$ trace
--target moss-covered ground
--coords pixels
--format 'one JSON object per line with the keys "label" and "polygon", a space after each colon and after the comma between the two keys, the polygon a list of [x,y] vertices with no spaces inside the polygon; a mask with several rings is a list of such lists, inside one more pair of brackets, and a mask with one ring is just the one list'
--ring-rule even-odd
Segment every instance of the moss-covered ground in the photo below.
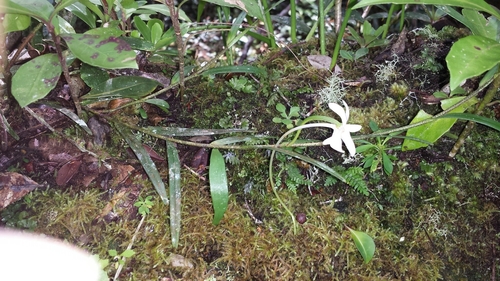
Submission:
{"label": "moss-covered ground", "polygon": [[[171,244],[169,224],[169,208],[161,202],[145,176],[135,176],[126,184],[111,186],[105,190],[98,182],[84,189],[75,182],[65,189],[53,188],[33,192],[2,212],[2,223],[20,228],[27,228],[64,239],[81,246],[103,259],[110,259],[110,264],[106,269],[110,277],[114,275],[116,262],[107,253],[112,248],[122,253],[131,241],[141,218],[127,200],[130,192],[143,198],[151,195],[155,204],[145,219],[132,246],[135,254],[126,261],[119,280],[493,280],[500,278],[500,212],[500,133],[478,124],[455,158],[446,157],[465,123],[459,120],[449,133],[432,146],[414,151],[387,150],[393,157],[394,171],[389,176],[379,167],[372,172],[365,168],[362,177],[369,191],[366,197],[347,185],[332,182],[321,172],[292,158],[278,156],[274,169],[281,198],[294,214],[304,213],[307,219],[294,234],[291,219],[270,189],[268,177],[269,152],[265,150],[227,151],[233,153],[227,167],[231,193],[228,208],[221,223],[215,227],[212,223],[213,212],[208,182],[184,168],[182,174],[182,226],[179,247],[174,249]],[[278,101],[287,107],[298,106],[302,117],[310,113],[336,117],[320,100],[317,92],[326,86],[330,73],[309,67],[307,56],[315,53],[316,44],[302,44],[264,56],[255,64],[266,68],[267,76],[203,77],[189,81],[186,86],[187,91],[182,100],[171,100],[171,114],[158,125],[200,128],[250,128],[261,134],[278,137],[286,131],[285,125],[270,121],[280,113],[274,107]],[[346,88],[344,97],[351,109],[350,123],[363,125],[362,135],[370,133],[369,122],[374,120],[381,129],[407,125],[421,107],[431,113],[439,111],[437,105],[427,103],[417,93],[431,93],[440,89],[443,72],[434,67],[443,60],[436,51],[445,43],[435,42],[433,50],[408,52],[400,57],[393,74],[381,80],[375,74],[386,62],[374,62],[375,54],[355,62],[341,60],[344,81],[366,81]],[[345,165],[340,154],[327,147],[315,147],[300,151],[339,170],[363,165],[361,157]],[[368,233],[376,243],[375,257],[365,264],[346,227]],[[303,131],[301,138],[324,140],[331,132],[323,129]],[[127,154],[119,152],[123,141],[111,140],[109,151],[114,157],[123,159]],[[495,118],[493,108],[488,106],[484,115]],[[239,89],[232,83],[250,86],[250,91]],[[159,164],[160,173],[167,178],[166,166]],[[390,146],[401,144],[401,139],[391,139]]]}

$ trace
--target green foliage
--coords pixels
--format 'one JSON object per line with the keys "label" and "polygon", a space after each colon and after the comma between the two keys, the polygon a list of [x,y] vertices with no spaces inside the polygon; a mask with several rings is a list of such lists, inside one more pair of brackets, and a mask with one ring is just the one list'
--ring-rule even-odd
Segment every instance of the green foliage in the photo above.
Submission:
{"label": "green foliage", "polygon": [[213,225],[219,224],[224,215],[228,205],[228,200],[229,196],[228,191],[228,184],[224,159],[222,155],[218,149],[213,149],[210,157],[209,178],[210,184],[210,188],[212,199],[214,211]]}
{"label": "green foliage", "polygon": [[[364,140],[360,141],[365,144],[357,147],[356,149],[357,153],[361,153],[365,156],[363,160],[363,168],[369,168],[371,173],[375,172],[380,164],[381,164],[384,172],[388,175],[392,174],[393,170],[393,165],[392,161],[398,159],[394,156],[390,155],[385,151],[390,151],[396,149],[401,149],[401,146],[387,147],[387,142],[393,138],[390,135],[383,140],[379,137],[376,137],[376,143],[374,144]],[[374,121],[370,121],[369,125],[373,132],[376,132],[380,130],[377,125]]]}
{"label": "green foliage", "polygon": [[280,112],[280,114],[282,118],[278,117],[275,117],[271,120],[275,123],[281,123],[285,125],[286,125],[287,129],[290,129],[294,127],[300,119],[299,119],[295,117],[300,117],[299,113],[300,109],[299,107],[293,106],[290,109],[288,114],[286,111],[286,107],[281,103],[277,103],[275,107],[278,112]]}
{"label": "green foliage", "polygon": [[144,198],[140,197],[138,199],[134,204],[134,206],[138,207],[138,213],[143,216],[144,216],[150,213],[150,211],[154,204],[151,200],[152,198],[152,196],[148,196]]}
{"label": "green foliage", "polygon": [[228,83],[230,87],[237,91],[241,91],[241,92],[249,94],[251,93],[255,93],[255,88],[254,88],[252,83],[246,77],[242,76],[240,77],[234,77],[229,80]]}
{"label": "green foliage", "polygon": [[355,191],[363,195],[368,196],[369,194],[369,190],[366,182],[364,178],[365,175],[362,167],[350,167],[344,171],[340,171],[341,175],[345,178],[347,184],[354,188]]}

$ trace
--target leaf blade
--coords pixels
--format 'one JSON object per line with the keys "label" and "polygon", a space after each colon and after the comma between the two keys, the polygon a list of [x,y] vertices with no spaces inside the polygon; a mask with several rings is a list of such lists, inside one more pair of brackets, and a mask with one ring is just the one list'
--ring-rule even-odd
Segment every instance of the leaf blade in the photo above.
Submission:
{"label": "leaf blade", "polygon": [[214,211],[213,225],[218,225],[223,217],[228,205],[228,187],[227,178],[224,159],[222,155],[218,149],[212,149],[210,159],[209,174],[210,188],[212,199]]}

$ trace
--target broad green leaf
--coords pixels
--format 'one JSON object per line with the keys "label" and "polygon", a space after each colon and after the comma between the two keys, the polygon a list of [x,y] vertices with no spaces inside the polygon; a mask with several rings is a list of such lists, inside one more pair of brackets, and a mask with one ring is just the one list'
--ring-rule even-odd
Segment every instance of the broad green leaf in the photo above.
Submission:
{"label": "broad green leaf", "polygon": [[105,83],[109,78],[109,74],[105,71],[100,68],[89,65],[85,63],[83,63],[80,69],[80,76],[83,81],[91,88],[96,88],[101,84]]}
{"label": "broad green leaf", "polygon": [[363,258],[365,263],[367,263],[373,258],[375,251],[375,244],[373,239],[367,234],[363,232],[354,230],[350,228],[348,228],[351,233],[351,236],[354,241],[356,246]]}
{"label": "broad green leaf", "polygon": [[[168,7],[164,4],[152,4],[148,5],[140,6],[136,13],[141,13],[141,10],[145,9],[160,13],[169,17],[170,17],[170,12]],[[178,15],[179,13],[179,19],[187,22],[191,22],[191,21],[188,16],[187,16],[183,10],[179,10]]]}
{"label": "broad green leaf", "polygon": [[392,162],[389,157],[384,151],[382,154],[382,162],[384,171],[387,175],[391,175],[393,171],[393,166]]}
{"label": "broad green leaf", "polygon": [[144,169],[155,189],[159,195],[164,204],[168,204],[169,202],[165,186],[159,173],[156,167],[149,154],[146,150],[142,144],[140,140],[137,139],[129,128],[121,124],[116,123],[113,124],[116,129],[129,145],[132,150],[135,154]]}
{"label": "broad green leaf", "polygon": [[62,70],[57,54],[45,54],[35,58],[22,65],[14,75],[12,79],[12,94],[18,102],[21,107],[26,106],[36,101],[45,97],[56,85],[59,79]]}
{"label": "broad green leaf", "polygon": [[128,43],[131,47],[133,49],[137,50],[141,50],[151,52],[156,50],[154,45],[151,42],[141,38],[128,37],[124,37],[123,40]]}
{"label": "broad green leaf", "polygon": [[56,16],[58,23],[59,30],[58,33],[62,32],[63,33],[75,33],[75,31],[72,25],[63,18],[59,16]]}
{"label": "broad green leaf", "polygon": [[147,95],[153,91],[159,84],[157,81],[142,77],[134,76],[121,76],[119,77],[109,79],[91,90],[88,94],[81,98],[85,100],[93,100],[90,102],[100,101],[104,101],[119,98],[127,98],[138,99]]}
{"label": "broad green leaf", "polygon": [[56,1],[57,4],[55,5],[53,13],[56,14],[57,14],[62,10],[76,2],[80,0],[59,0],[61,1]]}
{"label": "broad green leaf", "polygon": [[169,179],[169,186],[170,208],[170,225],[172,246],[177,249],[178,245],[181,227],[181,175],[180,162],[179,158],[178,151],[174,143],[168,141],[166,142],[167,154],[167,158],[169,170],[168,169]]}
{"label": "broad green leaf", "polygon": [[48,22],[54,9],[52,5],[48,1],[44,0],[24,0],[20,1],[18,0],[5,0],[0,2],[0,11],[10,14],[21,14],[30,16],[36,18],[45,22]]}
{"label": "broad green leaf", "polygon": [[16,31],[24,30],[28,28],[30,26],[31,20],[30,16],[25,15],[21,14],[5,14],[3,22],[4,32],[6,33]]}
{"label": "broad green leaf", "polygon": [[151,42],[151,33],[150,29],[146,24],[139,16],[135,16],[133,20],[134,22],[134,24],[141,34],[143,38],[147,41]]}
{"label": "broad green leaf", "polygon": [[84,5],[81,3],[77,2],[70,5],[66,7],[66,10],[70,11],[71,13],[75,15],[79,18],[84,22],[92,29],[96,28],[96,15],[92,12]]}
{"label": "broad green leaf", "polygon": [[453,90],[459,86],[461,82],[466,79],[480,75],[493,67],[500,62],[500,43],[482,36],[472,35],[458,40],[451,48],[446,58],[447,65],[450,72],[450,89]]}
{"label": "broad green leaf", "polygon": [[466,9],[465,8],[462,12],[464,16],[472,24],[468,25],[474,35],[479,35],[493,40],[497,40],[499,29],[499,19],[494,17],[490,17],[487,21],[486,19],[483,14],[482,14],[477,11]]}
{"label": "broad green leaf", "polygon": [[207,70],[202,73],[204,75],[214,75],[218,74],[237,73],[250,73],[254,74],[265,75],[266,73],[264,69],[257,67],[249,65],[238,65],[234,66],[224,66],[212,68]]}
{"label": "broad green leaf", "polygon": [[136,54],[124,40],[113,36],[94,35],[86,34],[61,34],[61,38],[65,40],[70,50],[82,61],[88,64],[95,66],[109,69],[132,68],[138,68],[135,58],[136,58]]}
{"label": "broad green leaf", "polygon": [[[111,26],[111,25],[107,27],[101,27],[95,28],[90,30],[85,33],[87,35],[97,35],[105,37],[119,37],[121,36],[125,33],[117,27],[115,26]],[[124,40],[129,37],[122,37],[120,38],[128,44],[128,41]]]}
{"label": "broad green leaf", "polygon": [[228,186],[225,163],[224,159],[222,155],[218,149],[212,149],[210,158],[209,173],[209,177],[210,187],[214,212],[213,224],[218,225],[222,218],[227,208],[228,204]]}
{"label": "broad green leaf", "polygon": [[427,0],[366,0],[362,0],[355,4],[352,9],[356,9],[371,5],[390,4],[388,3],[394,4],[407,5],[405,4],[432,5],[445,5],[454,6],[476,10],[486,12],[499,18],[500,18],[500,14],[491,6],[483,0]]}
{"label": "broad green leaf", "polygon": [[440,118],[455,118],[472,121],[489,127],[494,129],[498,131],[500,131],[500,122],[497,121],[493,119],[478,115],[474,114],[462,113],[452,113],[441,116]]}
{"label": "broad green leaf", "polygon": [[[434,143],[451,128],[457,119],[455,118],[444,118],[442,119],[438,119],[432,122],[413,128],[409,129],[406,135],[409,137],[415,137],[431,143]],[[406,138],[403,143],[402,148],[403,151],[412,150],[428,146],[428,143],[420,142],[415,139]],[[471,99],[457,108],[451,111],[453,113],[462,113],[469,107],[477,102],[477,99]],[[420,110],[411,122],[410,124],[414,124],[429,118],[434,117],[421,110]],[[456,97],[442,101],[442,109],[447,109],[464,98],[462,97]]]}
{"label": "broad green leaf", "polygon": [[255,17],[262,21],[264,21],[264,16],[259,6],[258,0],[237,0],[239,1],[231,0],[206,0],[204,1],[209,2],[220,6],[237,8],[244,11],[249,15],[253,17]]}
{"label": "broad green leaf", "polygon": [[165,112],[167,112],[168,114],[169,104],[165,100],[159,99],[149,99],[145,101],[146,103],[153,104],[157,106]]}
{"label": "broad green leaf", "polygon": [[155,23],[151,28],[151,41],[154,45],[155,44],[161,39],[163,33],[163,29],[162,26],[163,24],[161,25],[157,23]]}

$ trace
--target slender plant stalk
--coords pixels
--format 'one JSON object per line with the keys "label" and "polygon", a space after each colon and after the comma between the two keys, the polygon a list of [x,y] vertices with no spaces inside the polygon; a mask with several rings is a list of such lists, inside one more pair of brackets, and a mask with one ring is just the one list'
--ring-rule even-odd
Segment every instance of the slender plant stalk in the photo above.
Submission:
{"label": "slender plant stalk", "polygon": [[401,6],[400,22],[399,31],[401,32],[403,30],[405,18],[405,14],[406,6]]}
{"label": "slender plant stalk", "polygon": [[296,30],[296,0],[291,0],[290,3],[290,9],[291,15],[290,19],[291,27],[291,40],[294,45],[297,41]]}
{"label": "slender plant stalk", "polygon": [[[132,247],[138,235],[140,229],[145,220],[146,215],[143,215],[140,222],[139,223],[129,244],[126,250],[130,250]],[[118,267],[113,279],[114,281],[118,280],[118,278],[124,266],[126,258],[125,257],[121,257],[122,263],[120,263],[119,267]]]}
{"label": "slender plant stalk", "polygon": [[274,31],[270,14],[269,7],[267,0],[259,0],[259,4],[264,15],[265,20],[264,22],[269,40],[270,40],[270,48],[275,48],[276,44],[274,36]]}
{"label": "slender plant stalk", "polygon": [[342,0],[335,0],[335,31],[337,35],[339,32],[342,21]]}
{"label": "slender plant stalk", "polygon": [[[476,115],[480,115],[483,110],[487,104],[491,102],[497,92],[497,89],[500,88],[500,74],[493,81],[481,102],[475,112]],[[468,121],[466,127],[464,128],[455,144],[449,153],[449,157],[454,157],[458,152],[458,151],[463,145],[467,136],[470,134],[476,123],[472,121]]]}
{"label": "slender plant stalk", "polygon": [[54,41],[54,43],[58,57],[65,79],[69,86],[70,94],[76,110],[76,114],[81,117],[82,110],[81,105],[79,99],[79,95],[78,88],[75,84],[71,79],[68,68],[61,46],[61,41],[60,37],[56,34],[55,29],[51,22],[52,18],[47,22],[45,23]]}
{"label": "slender plant stalk", "polygon": [[326,54],[326,47],[325,28],[325,17],[324,4],[324,0],[319,0],[319,13],[318,17],[319,31],[320,51],[321,56]]}
{"label": "slender plant stalk", "polygon": [[352,10],[352,8],[356,2],[357,1],[349,1],[347,5],[346,12],[339,31],[337,34],[337,39],[332,57],[332,60],[330,66],[330,71],[334,72],[333,71],[333,70],[336,64],[340,50],[341,45],[345,29],[347,26]]}
{"label": "slender plant stalk", "polygon": [[173,0],[165,0],[165,3],[169,9],[174,30],[176,37],[176,42],[178,54],[179,64],[179,79],[180,93],[180,97],[182,97],[184,92],[185,87],[184,82],[184,45],[181,32],[178,13],[178,9],[175,8]]}
{"label": "slender plant stalk", "polygon": [[393,14],[395,9],[398,5],[394,4],[391,4],[388,14],[384,29],[384,31],[382,35],[382,38],[386,38],[390,27],[392,15]]}

